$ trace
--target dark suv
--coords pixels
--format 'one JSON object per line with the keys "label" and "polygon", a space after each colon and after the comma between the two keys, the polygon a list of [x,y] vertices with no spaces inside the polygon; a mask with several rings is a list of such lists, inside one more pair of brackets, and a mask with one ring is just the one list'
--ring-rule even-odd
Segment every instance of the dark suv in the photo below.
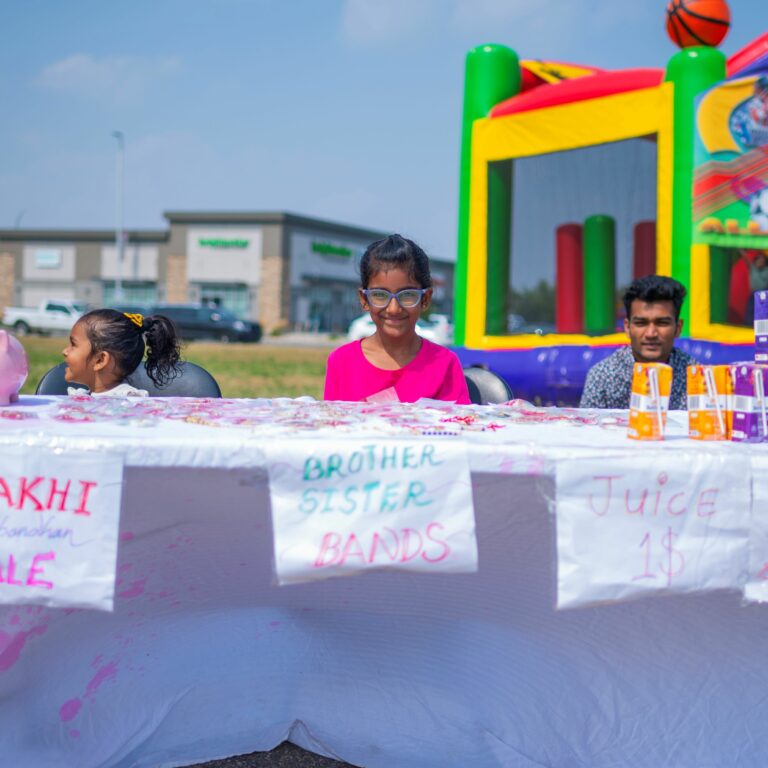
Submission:
{"label": "dark suv", "polygon": [[187,340],[211,339],[220,341],[259,342],[263,333],[259,323],[240,320],[231,312],[224,309],[196,304],[159,304],[151,307],[151,314],[160,314],[166,316],[174,323],[181,338]]}

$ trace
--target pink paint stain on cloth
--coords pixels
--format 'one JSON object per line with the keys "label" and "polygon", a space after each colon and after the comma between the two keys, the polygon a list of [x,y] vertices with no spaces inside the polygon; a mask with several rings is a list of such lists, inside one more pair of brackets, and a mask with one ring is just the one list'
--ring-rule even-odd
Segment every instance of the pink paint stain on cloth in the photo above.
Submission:
{"label": "pink paint stain on cloth", "polygon": [[146,579],[140,579],[131,583],[127,589],[117,594],[117,596],[121,598],[131,598],[139,596],[144,593],[146,583]]}
{"label": "pink paint stain on cloth", "polygon": [[16,664],[27,641],[31,636],[43,634],[47,630],[47,625],[42,625],[26,631],[21,631],[10,634],[0,630],[0,672],[6,671]]}
{"label": "pink paint stain on cloth", "polygon": [[[116,662],[111,662],[98,669],[97,671],[88,683],[83,697],[84,699],[93,700],[98,690],[105,681],[115,678],[118,670]],[[59,716],[62,722],[68,722],[75,718],[79,713],[83,705],[83,700],[76,697],[65,702],[61,707],[59,711]]]}
{"label": "pink paint stain on cloth", "polygon": [[79,713],[82,706],[82,701],[78,697],[67,701],[62,705],[59,711],[59,716],[62,722],[68,722],[75,718]]}
{"label": "pink paint stain on cloth", "polygon": [[102,684],[107,680],[114,679],[118,670],[116,662],[110,662],[99,669],[94,676],[89,682],[86,688],[85,694],[85,698],[92,699],[95,695]]}

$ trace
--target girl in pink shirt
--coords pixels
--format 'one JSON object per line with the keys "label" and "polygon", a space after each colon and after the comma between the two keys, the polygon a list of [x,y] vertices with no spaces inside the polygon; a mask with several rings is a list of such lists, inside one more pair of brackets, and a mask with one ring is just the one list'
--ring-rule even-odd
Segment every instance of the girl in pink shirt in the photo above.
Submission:
{"label": "girl in pink shirt", "polygon": [[360,265],[362,287],[358,291],[362,308],[369,313],[377,329],[372,336],[345,345],[332,352],[327,363],[324,400],[414,402],[422,397],[466,404],[470,403],[467,387],[460,362],[454,353],[419,336],[416,332],[416,323],[422,311],[427,309],[431,301],[432,287],[428,258],[423,250],[412,241],[395,234],[371,244],[364,253]]}

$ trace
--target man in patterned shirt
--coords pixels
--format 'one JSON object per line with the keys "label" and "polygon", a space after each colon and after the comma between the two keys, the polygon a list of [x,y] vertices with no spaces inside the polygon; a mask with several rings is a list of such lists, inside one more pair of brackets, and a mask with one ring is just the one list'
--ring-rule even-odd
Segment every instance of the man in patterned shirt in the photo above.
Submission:
{"label": "man in patterned shirt", "polygon": [[626,311],[624,327],[630,341],[629,346],[623,347],[592,367],[588,372],[580,403],[581,408],[629,409],[634,362],[667,363],[674,369],[669,405],[670,409],[683,410],[687,408],[686,385],[687,366],[697,362],[691,356],[674,347],[674,341],[680,334],[683,322],[679,316],[686,291],[683,285],[668,277],[651,275],[635,280],[626,291],[623,299]]}

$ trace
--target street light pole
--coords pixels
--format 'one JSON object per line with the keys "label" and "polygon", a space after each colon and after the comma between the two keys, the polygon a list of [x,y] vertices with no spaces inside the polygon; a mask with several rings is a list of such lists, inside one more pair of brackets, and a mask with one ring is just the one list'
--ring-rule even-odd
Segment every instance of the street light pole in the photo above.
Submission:
{"label": "street light pole", "polygon": [[113,131],[112,135],[117,141],[116,174],[116,226],[115,239],[117,263],[114,298],[118,302],[123,301],[123,274],[124,252],[123,210],[124,204],[124,155],[125,145],[124,134],[120,131]]}

